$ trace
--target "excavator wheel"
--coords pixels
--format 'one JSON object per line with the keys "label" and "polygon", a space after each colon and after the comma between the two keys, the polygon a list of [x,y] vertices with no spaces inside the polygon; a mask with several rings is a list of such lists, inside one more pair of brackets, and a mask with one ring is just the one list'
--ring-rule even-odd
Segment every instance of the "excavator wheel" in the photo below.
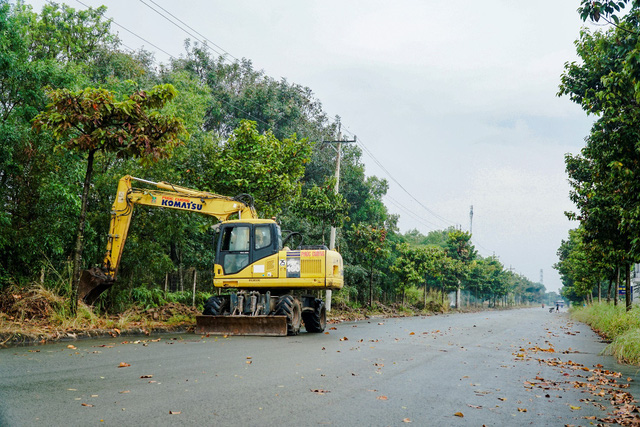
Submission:
{"label": "excavator wheel", "polygon": [[217,316],[222,314],[222,299],[217,296],[211,296],[207,301],[204,306],[203,315],[212,315]]}
{"label": "excavator wheel", "polygon": [[287,335],[298,335],[301,327],[302,318],[301,317],[301,309],[300,302],[291,295],[284,295],[279,298],[276,304],[275,315],[283,315],[287,316]]}
{"label": "excavator wheel", "polygon": [[302,316],[306,331],[312,333],[319,333],[324,331],[326,327],[326,309],[323,301],[316,298],[316,309],[303,311]]}

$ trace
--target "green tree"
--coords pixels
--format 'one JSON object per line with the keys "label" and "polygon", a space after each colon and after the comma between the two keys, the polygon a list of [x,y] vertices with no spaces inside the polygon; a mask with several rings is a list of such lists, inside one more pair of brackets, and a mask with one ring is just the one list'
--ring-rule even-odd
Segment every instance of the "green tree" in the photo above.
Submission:
{"label": "green tree", "polygon": [[265,216],[276,215],[285,204],[296,198],[301,189],[301,180],[311,152],[311,145],[306,139],[298,140],[295,135],[279,141],[270,130],[263,133],[258,132],[256,121],[241,121],[238,128],[234,130],[231,136],[218,150],[216,156],[212,157],[212,171],[208,183],[216,192],[227,195],[246,193],[252,195],[255,199],[257,209]]}
{"label": "green tree", "polygon": [[377,227],[365,224],[352,225],[350,232],[350,245],[354,251],[359,264],[363,265],[368,273],[368,304],[370,308],[373,304],[373,285],[375,272],[387,259],[390,254],[390,250],[387,238],[387,230],[383,227]]}
{"label": "green tree", "polygon": [[181,142],[179,138],[185,133],[182,121],[174,117],[163,115],[159,110],[176,95],[175,89],[170,85],[155,86],[151,91],[137,91],[124,100],[117,101],[113,93],[104,89],[89,88],[75,92],[64,89],[49,91],[50,102],[45,110],[34,119],[34,127],[39,131],[50,130],[54,137],[62,141],[61,147],[86,155],[86,167],[76,241],[73,258],[73,275],[74,289],[72,303],[74,309],[77,302],[77,290],[82,258],[87,205],[92,178],[94,158],[97,152],[113,152],[119,157],[141,157],[153,161],[170,155],[172,149]]}
{"label": "green tree", "polygon": [[335,179],[331,178],[326,181],[322,186],[315,185],[307,186],[303,193],[295,203],[292,209],[299,216],[305,219],[312,225],[319,226],[321,232],[323,245],[325,242],[325,227],[328,226],[339,228],[343,226],[345,222],[349,220],[348,214],[349,206],[346,200],[341,194],[334,191]]}
{"label": "green tree", "polygon": [[100,50],[115,50],[119,43],[118,37],[110,32],[111,20],[105,20],[104,15],[107,9],[105,6],[83,10],[76,10],[65,4],[52,3],[43,5],[40,15],[35,16],[31,41],[31,49],[35,59],[55,60],[61,62],[72,62],[85,63],[95,59]]}
{"label": "green tree", "polygon": [[424,249],[411,247],[406,243],[402,243],[395,246],[399,254],[390,269],[396,276],[399,283],[398,287],[402,293],[402,304],[405,305],[405,291],[410,287],[420,285],[424,280],[428,266],[426,252]]}
{"label": "green tree", "polygon": [[471,234],[461,230],[453,230],[448,233],[447,237],[446,248],[447,254],[452,260],[456,261],[451,270],[454,273],[451,279],[457,281],[456,288],[456,308],[460,308],[460,293],[463,282],[466,278],[471,266],[471,262],[477,257],[477,252],[471,242]]}
{"label": "green tree", "polygon": [[[581,62],[566,63],[559,94],[568,96],[589,114],[595,114],[598,118],[593,126],[585,147],[578,156],[567,156],[566,161],[572,189],[571,197],[579,211],[569,214],[570,218],[579,219],[584,229],[583,240],[590,246],[594,241],[597,247],[607,248],[607,252],[625,266],[626,286],[630,288],[630,265],[640,258],[640,240],[637,236],[640,229],[640,162],[637,157],[637,145],[640,138],[640,111],[637,107],[637,102],[640,97],[640,86],[637,82],[637,76],[640,70],[640,43],[640,10],[636,1],[622,19],[618,15],[628,2],[583,2],[579,11],[583,19],[591,18],[597,20],[603,18],[615,24],[612,28],[591,32],[583,30],[576,44]],[[630,309],[630,298],[627,298],[627,308]]]}

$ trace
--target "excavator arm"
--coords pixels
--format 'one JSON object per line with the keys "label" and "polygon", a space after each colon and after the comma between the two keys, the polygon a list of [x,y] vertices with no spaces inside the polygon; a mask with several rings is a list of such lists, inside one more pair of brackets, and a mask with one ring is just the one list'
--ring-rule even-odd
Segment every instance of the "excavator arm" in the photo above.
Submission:
{"label": "excavator arm", "polygon": [[[133,212],[134,204],[194,212],[215,217],[221,221],[226,221],[235,214],[240,219],[256,219],[257,215],[251,201],[242,201],[251,198],[247,195],[243,195],[233,198],[187,188],[164,182],[154,182],[126,175],[119,180],[116,197],[112,207],[106,254],[101,268],[94,268],[83,271],[80,280],[78,297],[88,304],[92,304],[100,294],[113,285],[117,275]],[[136,188],[132,186],[132,181],[143,183],[156,188]]]}

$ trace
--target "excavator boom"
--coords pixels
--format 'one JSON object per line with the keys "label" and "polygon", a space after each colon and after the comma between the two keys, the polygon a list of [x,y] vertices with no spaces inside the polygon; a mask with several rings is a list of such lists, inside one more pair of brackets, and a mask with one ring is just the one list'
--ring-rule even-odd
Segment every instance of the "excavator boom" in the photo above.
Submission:
{"label": "excavator boom", "polygon": [[[79,298],[88,304],[92,304],[101,293],[112,286],[116,278],[123,250],[127,237],[135,204],[195,212],[214,217],[223,222],[236,214],[239,218],[256,219],[257,215],[251,203],[246,203],[236,198],[232,198],[207,192],[199,191],[175,185],[165,182],[155,182],[126,175],[119,180],[116,197],[112,206],[106,253],[102,268],[93,268],[82,272],[79,285]],[[156,188],[135,188],[131,185],[134,180]]]}

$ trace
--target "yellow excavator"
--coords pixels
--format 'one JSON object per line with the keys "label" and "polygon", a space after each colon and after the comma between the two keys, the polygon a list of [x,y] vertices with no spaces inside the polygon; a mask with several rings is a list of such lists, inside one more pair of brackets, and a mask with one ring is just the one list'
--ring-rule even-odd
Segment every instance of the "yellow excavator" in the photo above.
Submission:
{"label": "yellow excavator", "polygon": [[[191,189],[164,182],[155,182],[126,175],[119,180],[116,198],[112,207],[106,255],[102,267],[82,271],[79,285],[79,298],[91,305],[99,295],[115,283],[135,204],[195,212],[215,217],[220,221],[213,225],[218,235],[215,248],[214,275],[214,287],[234,291],[213,296],[206,302],[203,315],[196,317],[196,332],[226,335],[256,335],[279,336],[298,334],[303,322],[307,332],[323,332],[326,326],[326,312],[323,300],[304,292],[341,289],[343,285],[343,263],[340,254],[323,246],[301,246],[294,250],[288,248],[286,243],[300,233],[291,233],[283,239],[280,227],[274,219],[258,219],[251,199],[247,194],[232,198]],[[139,188],[131,186],[134,181],[154,188]]]}

